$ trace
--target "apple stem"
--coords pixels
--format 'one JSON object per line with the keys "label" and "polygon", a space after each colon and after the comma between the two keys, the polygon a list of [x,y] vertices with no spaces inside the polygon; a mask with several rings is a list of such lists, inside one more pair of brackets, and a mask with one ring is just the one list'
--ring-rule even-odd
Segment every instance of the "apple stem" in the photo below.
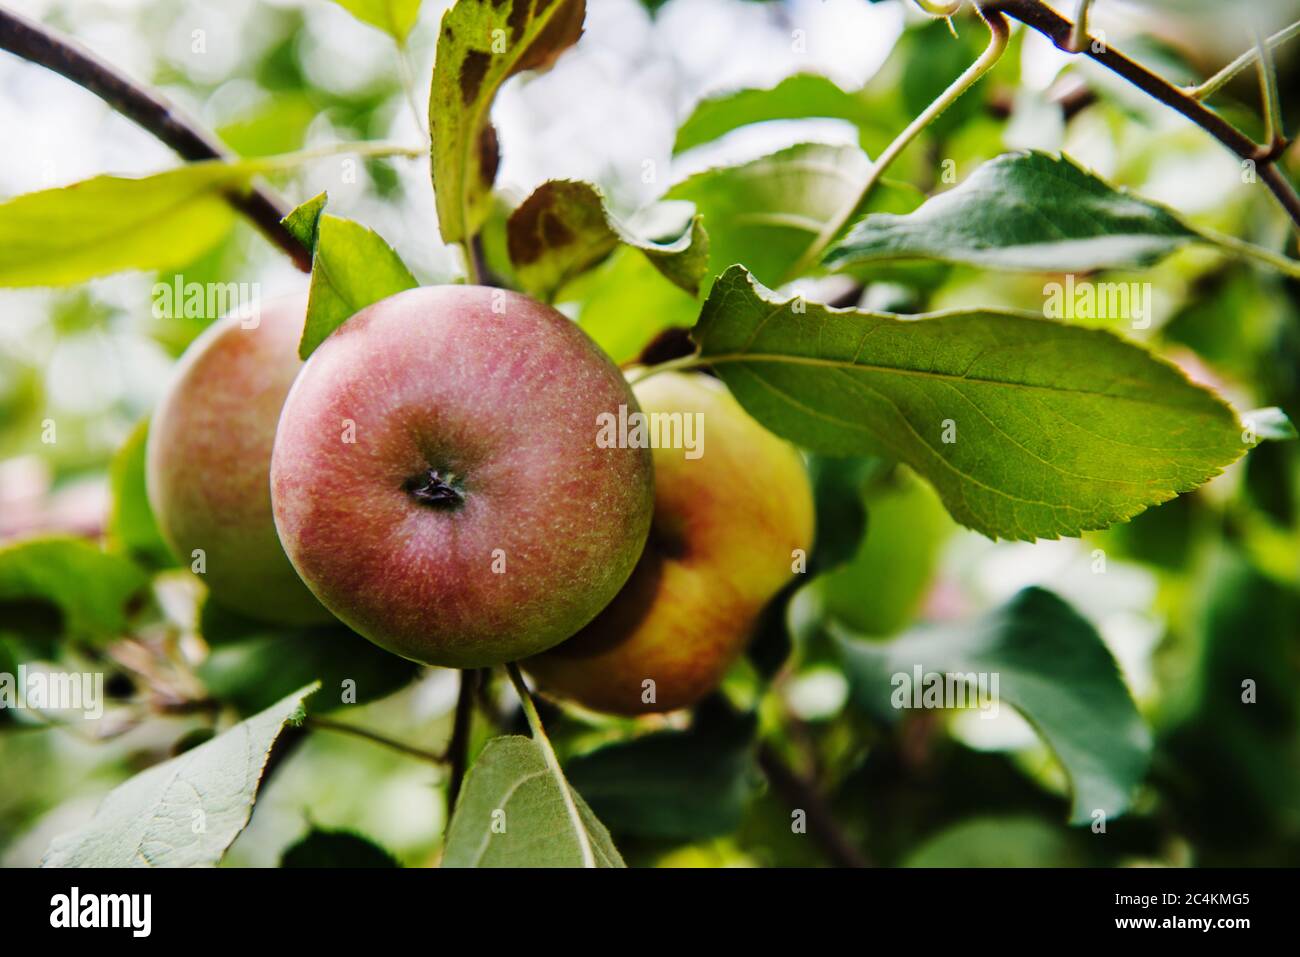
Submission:
{"label": "apple stem", "polygon": [[596,867],[594,855],[588,835],[573,798],[573,793],[564,775],[552,745],[546,734],[534,702],[516,662],[508,662],[505,667],[520,701],[534,739],[542,753],[544,760],[560,787],[571,823],[579,843],[584,867],[592,868]]}
{"label": "apple stem", "polygon": [[704,358],[696,352],[653,365],[632,369],[627,372],[626,377],[629,385],[634,386],[657,374],[664,372],[685,370],[710,364],[710,360]]}

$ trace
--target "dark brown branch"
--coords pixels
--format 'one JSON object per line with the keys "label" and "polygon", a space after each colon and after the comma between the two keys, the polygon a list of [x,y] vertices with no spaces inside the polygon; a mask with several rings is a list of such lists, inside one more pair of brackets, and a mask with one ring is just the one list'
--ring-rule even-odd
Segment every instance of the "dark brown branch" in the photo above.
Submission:
{"label": "dark brown branch", "polygon": [[792,808],[804,811],[810,836],[817,840],[831,861],[838,866],[855,868],[871,866],[865,855],[845,837],[826,803],[813,787],[794,772],[769,744],[760,742],[757,753],[759,766],[773,788]]}
{"label": "dark brown branch", "polygon": [[452,734],[446,753],[451,764],[448,787],[447,804],[447,816],[449,822],[468,767],[468,750],[476,687],[480,681],[481,671],[469,669],[460,672],[460,684]]}
{"label": "dark brown branch", "polygon": [[[143,87],[75,41],[5,8],[0,8],[0,48],[61,75],[99,97],[116,111],[130,119],[189,161],[234,158],[222,144],[160,95]],[[297,267],[306,272],[311,270],[311,254],[279,223],[289,210],[280,198],[267,189],[255,187],[245,192],[228,193],[229,202],[248,218],[268,239],[291,257]]]}
{"label": "dark brown branch", "polygon": [[[1293,186],[1273,164],[1280,152],[1272,143],[1262,148],[1249,137],[1182,89],[1148,70],[1107,44],[1096,50],[1093,43],[1086,43],[1083,54],[1120,76],[1155,99],[1175,110],[1208,132],[1239,157],[1256,163],[1258,176],[1270,189],[1300,230],[1300,197]],[[1061,50],[1069,53],[1073,23],[1038,0],[977,0],[977,4],[983,12],[1000,12],[1023,23],[1047,37]]]}

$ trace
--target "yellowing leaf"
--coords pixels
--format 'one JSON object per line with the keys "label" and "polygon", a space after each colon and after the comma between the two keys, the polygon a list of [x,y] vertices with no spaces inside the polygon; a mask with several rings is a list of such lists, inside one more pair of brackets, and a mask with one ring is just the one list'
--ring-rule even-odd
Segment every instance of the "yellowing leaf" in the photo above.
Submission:
{"label": "yellowing leaf", "polygon": [[197,163],[145,177],[100,176],[67,186],[25,194],[0,204],[0,286],[15,287],[68,285],[127,269],[160,270],[186,264],[217,243],[231,229],[235,217],[224,192],[243,189],[254,170],[251,166],[212,163]]}
{"label": "yellowing leaf", "polygon": [[546,70],[562,52],[579,40],[585,15],[585,0],[460,0],[442,17],[433,74],[429,113],[432,147],[432,169],[440,229],[445,242],[463,242],[482,224],[499,160],[497,137],[488,115],[498,89],[509,77],[526,70]]}

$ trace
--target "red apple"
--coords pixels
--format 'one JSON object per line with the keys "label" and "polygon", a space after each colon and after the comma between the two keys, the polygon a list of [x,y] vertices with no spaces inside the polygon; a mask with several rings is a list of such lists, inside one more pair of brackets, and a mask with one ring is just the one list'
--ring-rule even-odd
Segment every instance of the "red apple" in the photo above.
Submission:
{"label": "red apple", "polygon": [[578,327],[559,312],[519,294],[480,287],[444,286],[408,290],[364,309],[335,331],[312,355],[284,405],[270,472],[276,525],[292,563],[321,602],[354,630],[397,654],[429,664],[475,668],[515,660],[556,645],[586,624],[614,597],[630,575],[648,535],[653,503],[652,459],[647,449],[602,447],[597,440],[600,414],[636,409],[636,400],[618,370]]}
{"label": "red apple", "polygon": [[193,342],[180,361],[175,379],[151,420],[147,451],[147,486],[149,498],[165,539],[182,562],[199,571],[216,601],[256,618],[288,623],[306,623],[331,619],[294,572],[277,538],[271,507],[269,472],[276,425],[284,400],[302,364],[296,353],[306,314],[306,295],[295,295],[269,301],[251,309],[218,320]]}

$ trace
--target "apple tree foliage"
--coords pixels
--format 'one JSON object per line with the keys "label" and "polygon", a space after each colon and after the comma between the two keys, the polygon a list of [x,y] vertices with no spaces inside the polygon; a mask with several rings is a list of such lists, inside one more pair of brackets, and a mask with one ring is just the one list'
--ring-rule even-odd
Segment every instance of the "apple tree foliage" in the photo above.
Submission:
{"label": "apple tree foliage", "polygon": [[[1300,410],[1300,264],[1295,257],[1294,152],[1242,146],[1293,118],[1269,98],[1253,112],[1231,76],[1179,87],[1147,67],[1116,67],[1093,42],[1046,93],[1021,81],[1018,55],[1033,29],[1069,49],[1071,24],[1032,0],[968,2],[951,25],[913,15],[884,65],[858,90],[813,71],[703,98],[680,119],[670,153],[681,159],[772,121],[835,120],[853,132],[849,142],[800,142],[674,178],[649,205],[627,210],[599,184],[557,177],[518,197],[496,188],[503,146],[491,116],[498,91],[555,67],[584,42],[585,0],[457,0],[435,25],[415,0],[336,0],[360,22],[388,35],[395,60],[407,63],[420,30],[435,31],[424,145],[349,143],[382,185],[384,157],[428,156],[440,239],[461,252],[462,281],[511,286],[566,309],[615,360],[648,376],[660,366],[711,371],[761,425],[805,449],[818,500],[817,545],[793,583],[769,606],[747,657],[715,696],[678,721],[615,721],[531,698],[512,672],[523,711],[498,706],[502,675],[465,674],[456,715],[441,719],[447,750],[405,745],[341,715],[356,704],[411,706],[420,671],[336,626],[286,628],[239,617],[205,600],[162,541],[144,495],[144,421],[106,463],[112,506],[98,538],[28,537],[0,545],[0,672],[24,662],[116,662],[157,715],[203,713],[214,720],[176,743],[176,754],[117,784],[93,816],[49,845],[48,866],[217,864],[249,821],[261,782],[306,735],[358,734],[433,766],[454,804],[430,853],[397,856],[447,866],[622,866],[629,863],[1100,863],[1160,858],[1170,844],[1191,842],[1204,860],[1250,861],[1233,834],[1275,841],[1295,861],[1300,727],[1294,652],[1300,606],[1300,473],[1289,416]],[[105,175],[0,201],[0,285],[65,288],[126,270],[223,276],[222,258],[254,183],[295,176],[303,202],[276,227],[312,257],[310,299],[300,351],[304,358],[358,309],[422,282],[397,248],[367,224],[327,212],[328,196],[301,173],[322,151],[300,150],[311,101],[363,116],[378,107],[314,89],[301,75],[272,97],[274,111],[219,131],[238,152],[138,177]],[[977,603],[955,599],[945,551],[958,540],[993,562],[986,540],[1082,538],[1096,575],[1110,562],[1145,570],[1166,617],[1171,661],[1156,660],[1158,696],[1119,665],[1101,613],[1039,585]],[[966,748],[935,719],[890,704],[895,675],[998,673],[1001,698],[1034,733],[1012,750]],[[1214,210],[1183,213],[1133,187],[1157,182],[1161,151],[1226,149],[1241,159],[1244,185]],[[1062,275],[1160,288],[1159,316],[1130,326],[1110,315],[1045,316],[1044,283]],[[283,866],[392,866],[397,858],[360,834],[316,824],[284,853]],[[0,458],[30,448],[10,436],[38,429],[41,396],[19,366],[0,354]],[[1067,148],[1103,138],[1121,155],[1104,177]],[[152,641],[170,649],[164,674],[140,665],[130,651]],[[1057,133],[1055,145],[1014,143],[1023,116]],[[1259,711],[1237,706],[1244,682],[1259,682]],[[1184,66],[1170,49],[1154,62]]]}

